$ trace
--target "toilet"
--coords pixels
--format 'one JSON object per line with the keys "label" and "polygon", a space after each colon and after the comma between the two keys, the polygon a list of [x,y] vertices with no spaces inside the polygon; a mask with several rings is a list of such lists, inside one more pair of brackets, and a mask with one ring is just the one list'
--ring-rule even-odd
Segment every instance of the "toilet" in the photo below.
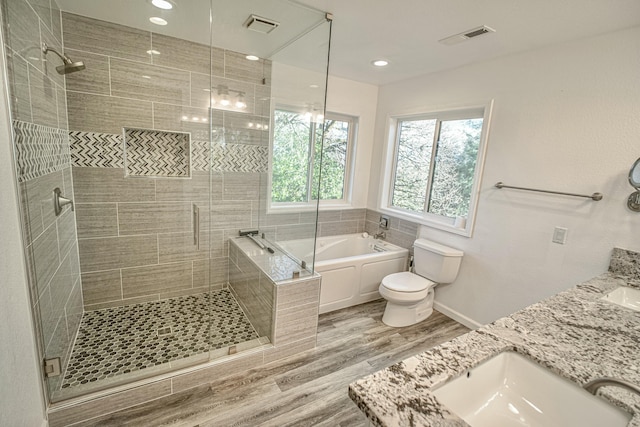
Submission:
{"label": "toilet", "polygon": [[424,239],[418,239],[413,243],[414,253],[414,269],[415,273],[407,271],[388,275],[384,277],[379,288],[379,293],[387,302],[382,320],[387,326],[398,327],[410,326],[422,321],[429,317],[433,312],[434,288],[438,283],[450,283],[454,281],[458,273],[464,252]]}

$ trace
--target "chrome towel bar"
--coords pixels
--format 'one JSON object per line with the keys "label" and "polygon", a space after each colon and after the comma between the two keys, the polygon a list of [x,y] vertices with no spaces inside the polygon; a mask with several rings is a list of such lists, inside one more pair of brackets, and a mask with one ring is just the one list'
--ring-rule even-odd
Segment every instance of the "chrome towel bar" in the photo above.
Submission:
{"label": "chrome towel bar", "polygon": [[598,192],[594,193],[591,195],[585,195],[581,194],[564,192],[545,190],[530,188],[521,187],[505,185],[502,181],[495,184],[495,187],[499,189],[506,188],[537,192],[553,194],[571,196],[576,197],[589,198],[595,201],[599,201],[603,199],[603,194]]}

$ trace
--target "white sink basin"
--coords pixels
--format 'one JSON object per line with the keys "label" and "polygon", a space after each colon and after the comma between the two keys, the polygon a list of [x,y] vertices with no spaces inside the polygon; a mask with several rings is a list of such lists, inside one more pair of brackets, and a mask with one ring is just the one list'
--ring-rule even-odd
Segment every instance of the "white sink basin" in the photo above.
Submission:
{"label": "white sink basin", "polygon": [[601,299],[636,311],[640,311],[640,290],[631,287],[621,286],[610,292]]}
{"label": "white sink basin", "polygon": [[498,354],[480,365],[470,370],[466,374],[446,383],[433,391],[438,401],[473,427],[508,427],[512,426],[577,427],[609,427],[626,426],[632,416],[600,398],[592,395],[576,384],[555,374],[524,357],[514,352],[504,352]]}

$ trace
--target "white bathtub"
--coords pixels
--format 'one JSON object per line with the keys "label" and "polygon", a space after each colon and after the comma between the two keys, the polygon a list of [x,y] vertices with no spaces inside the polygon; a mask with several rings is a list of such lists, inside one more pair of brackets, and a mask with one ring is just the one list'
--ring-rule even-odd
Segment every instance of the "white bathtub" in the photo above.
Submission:
{"label": "white bathtub", "polygon": [[[320,313],[324,313],[374,300],[380,298],[378,288],[383,277],[389,274],[406,270],[408,250],[386,242],[374,239],[370,236],[364,237],[360,234],[345,235],[317,238],[316,247],[315,271],[321,274]],[[300,259],[308,259],[310,254],[300,252],[309,247],[310,241],[296,240],[278,243],[282,248]]]}

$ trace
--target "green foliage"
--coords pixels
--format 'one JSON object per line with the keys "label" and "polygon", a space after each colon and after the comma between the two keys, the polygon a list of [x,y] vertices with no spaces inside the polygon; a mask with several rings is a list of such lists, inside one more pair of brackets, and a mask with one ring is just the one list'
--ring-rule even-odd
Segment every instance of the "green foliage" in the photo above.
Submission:
{"label": "green foliage", "polygon": [[[326,120],[323,126],[314,123],[301,114],[280,110],[275,110],[272,173],[272,202],[305,202],[318,199],[318,185],[320,181],[320,195],[323,200],[342,199],[344,195],[344,185],[349,129],[349,123],[337,120]],[[309,163],[314,163],[309,175]],[[313,144],[313,153],[310,152]]]}
{"label": "green foliage", "polygon": [[[479,119],[450,120],[441,122],[433,165],[431,163],[436,120],[409,120],[400,122],[394,187],[393,190],[392,205],[418,213],[424,212],[428,193],[430,197],[427,212],[448,217],[467,216],[469,207],[483,120]],[[430,173],[434,174],[430,181]]]}

